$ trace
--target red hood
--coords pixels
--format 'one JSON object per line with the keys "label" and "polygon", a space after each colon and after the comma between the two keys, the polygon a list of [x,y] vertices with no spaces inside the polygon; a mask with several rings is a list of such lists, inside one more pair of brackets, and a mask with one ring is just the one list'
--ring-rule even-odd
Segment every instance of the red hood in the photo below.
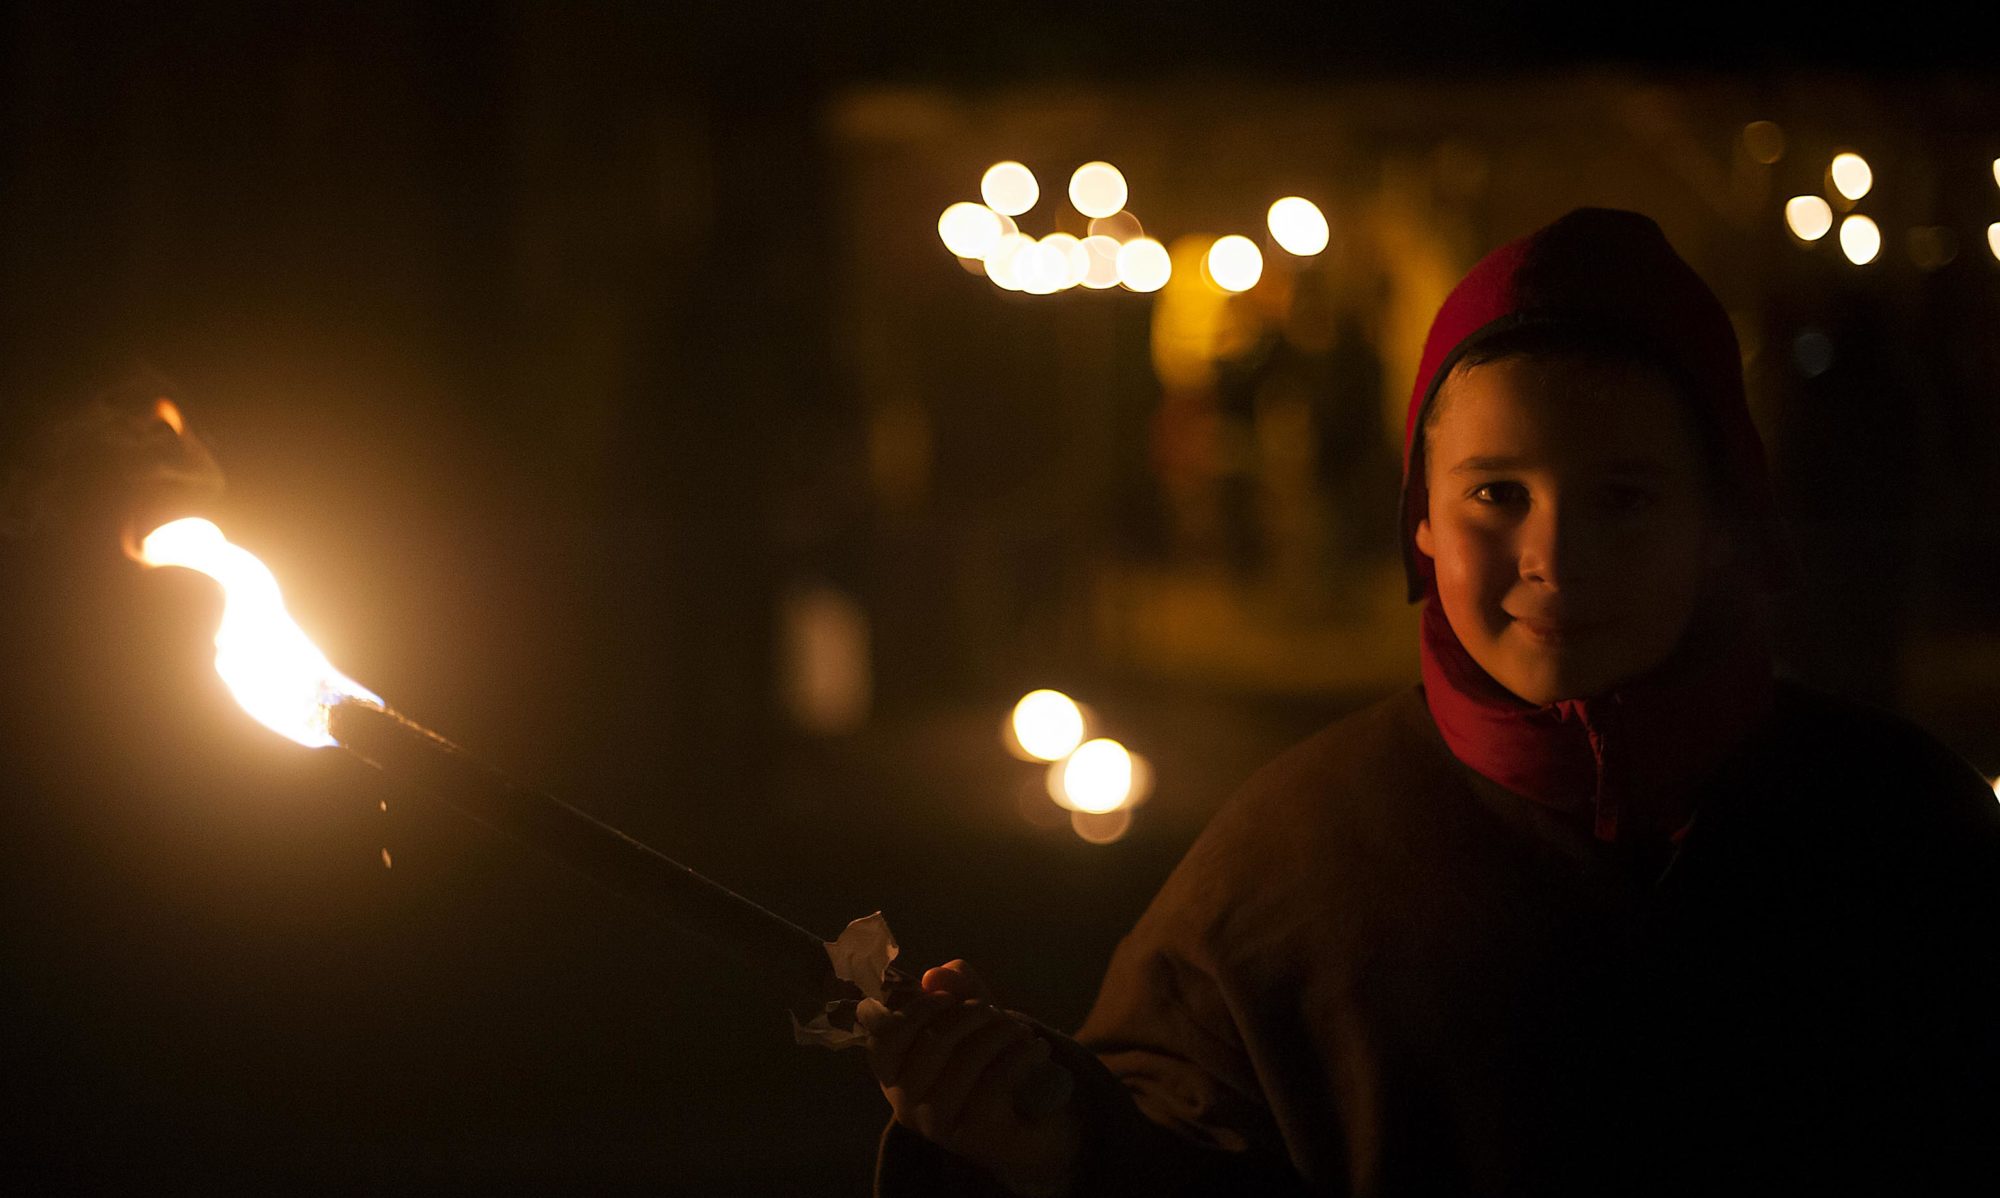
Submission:
{"label": "red hood", "polygon": [[[1563,810],[1590,815],[1598,838],[1617,839],[1621,826],[1649,834],[1685,832],[1698,783],[1768,712],[1772,687],[1769,632],[1759,614],[1763,593],[1797,586],[1801,571],[1774,504],[1762,446],[1745,401],[1739,346],[1727,314],[1713,292],[1673,250],[1654,221],[1637,213],[1587,207],[1493,251],[1474,266],[1443,303],[1429,331],[1407,413],[1401,514],[1409,601],[1429,599],[1422,623],[1422,662],[1427,702],[1449,746],[1463,762],[1509,789]],[[1677,652],[1657,669],[1609,694],[1535,707],[1507,691],[1467,654],[1436,601],[1433,563],[1414,546],[1414,530],[1428,509],[1420,438],[1423,417],[1442,379],[1467,349],[1498,332],[1538,324],[1588,325],[1645,345],[1689,380],[1697,418],[1718,434],[1729,501],[1751,548],[1738,571],[1697,616]]]}

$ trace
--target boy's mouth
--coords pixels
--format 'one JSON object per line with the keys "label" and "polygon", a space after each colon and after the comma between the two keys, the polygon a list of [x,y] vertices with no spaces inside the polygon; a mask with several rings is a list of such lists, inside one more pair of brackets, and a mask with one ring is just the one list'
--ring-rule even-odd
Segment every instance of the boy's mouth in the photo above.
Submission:
{"label": "boy's mouth", "polygon": [[1530,620],[1516,617],[1515,621],[1534,639],[1543,644],[1559,645],[1590,635],[1599,625],[1574,622],[1555,623]]}

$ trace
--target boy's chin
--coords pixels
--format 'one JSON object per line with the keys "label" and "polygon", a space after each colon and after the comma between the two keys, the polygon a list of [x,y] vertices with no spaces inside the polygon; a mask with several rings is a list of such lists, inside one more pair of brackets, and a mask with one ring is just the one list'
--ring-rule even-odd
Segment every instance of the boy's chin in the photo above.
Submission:
{"label": "boy's chin", "polygon": [[1496,680],[1519,699],[1533,706],[1547,706],[1561,701],[1594,698],[1615,688],[1615,681],[1602,676],[1601,672],[1585,668],[1581,662],[1572,665],[1539,663],[1510,663]]}

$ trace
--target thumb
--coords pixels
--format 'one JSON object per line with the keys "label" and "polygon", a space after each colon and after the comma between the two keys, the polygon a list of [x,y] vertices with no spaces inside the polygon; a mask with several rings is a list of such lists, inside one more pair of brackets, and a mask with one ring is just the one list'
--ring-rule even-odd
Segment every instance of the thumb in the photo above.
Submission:
{"label": "thumb", "polygon": [[966,961],[956,959],[928,970],[922,975],[921,986],[927,992],[950,994],[962,1000],[969,999],[984,1003],[992,1003],[990,991]]}

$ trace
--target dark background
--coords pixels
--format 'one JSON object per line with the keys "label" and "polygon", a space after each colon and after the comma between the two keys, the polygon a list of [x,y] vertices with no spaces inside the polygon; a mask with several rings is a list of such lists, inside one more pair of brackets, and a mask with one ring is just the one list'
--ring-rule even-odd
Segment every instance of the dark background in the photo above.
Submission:
{"label": "dark background", "polygon": [[[0,429],[11,459],[53,418],[96,396],[175,396],[229,478],[207,511],[276,570],[300,619],[341,667],[455,739],[818,931],[882,908],[916,964],[964,956],[985,967],[1006,1003],[1074,1027],[1111,949],[1218,801],[1263,759],[1381,689],[1278,689],[1145,673],[1075,630],[1083,598],[1061,586],[1036,599],[1043,561],[1148,550],[1143,476],[996,526],[963,494],[1034,474],[1059,425],[1002,437],[941,412],[933,498],[891,513],[869,475],[871,383],[852,363],[856,269],[886,175],[837,132],[858,98],[914,91],[980,105],[1044,87],[1168,108],[1192,90],[1224,97],[1210,124],[1253,123],[1281,96],[1495,89],[1582,69],[1692,95],[1735,88],[1793,112],[1840,111],[1884,142],[1982,167],[2000,152],[1989,34],[1904,5],[1869,18],[1440,3],[1281,7],[1124,4],[1011,9],[853,5],[540,6],[0,7]],[[857,1055],[793,1047],[782,1010],[708,957],[491,834],[405,794],[343,753],[299,750],[244,719],[207,668],[215,595],[192,576],[138,571],[117,552],[115,502],[85,500],[75,520],[6,546],[5,1079],[12,1187],[862,1193],[886,1108]],[[1813,586],[1787,626],[1786,665],[1812,682],[1915,715],[1982,770],[1999,770],[1994,457],[1998,265],[1977,238],[2000,213],[2000,186],[1942,180],[1931,217],[1966,230],[1957,262],[1929,276],[1774,266],[1758,296],[1771,330],[1831,329],[1842,369],[1763,383],[1782,411],[1819,403],[1772,451]],[[1015,696],[1043,684],[1090,696],[1114,734],[1149,749],[1161,784],[1129,837],[1100,847],[1018,815],[1039,774],[1003,755],[993,733]],[[783,599],[802,578],[839,586],[872,615],[871,718],[836,737],[803,733],[779,709]],[[1050,356],[1025,309],[988,306],[1007,338],[915,342],[912,376],[1033,378]],[[937,248],[931,194],[882,274],[990,298]],[[1124,389],[1150,397],[1142,300],[1103,334]],[[1527,184],[1478,234],[1490,246],[1559,213]],[[963,579],[936,564],[967,553],[1018,603],[966,614]]]}

